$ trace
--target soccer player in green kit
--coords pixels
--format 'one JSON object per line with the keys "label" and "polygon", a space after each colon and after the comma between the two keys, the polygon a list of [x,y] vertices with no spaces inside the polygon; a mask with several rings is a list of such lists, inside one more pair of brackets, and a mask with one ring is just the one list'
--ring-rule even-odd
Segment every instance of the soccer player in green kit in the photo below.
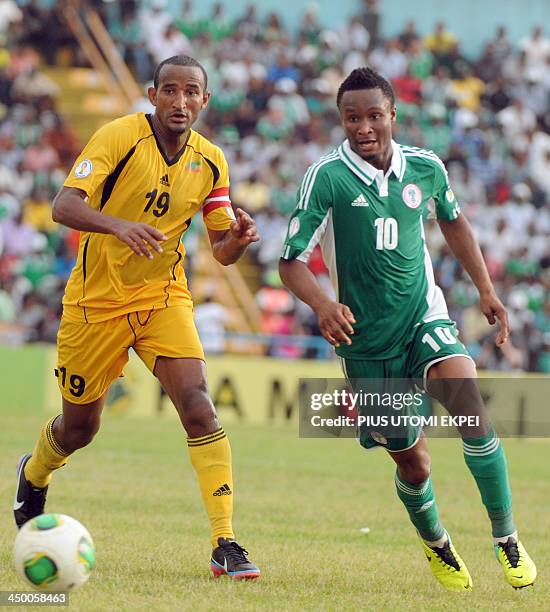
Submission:
{"label": "soccer player in green kit", "polygon": [[[490,324],[500,323],[495,343],[501,347],[509,338],[509,325],[506,310],[496,294],[470,226],[459,207],[442,161],[431,151],[399,145],[392,138],[392,126],[396,117],[395,97],[390,83],[368,67],[353,70],[338,89],[337,104],[347,139],[340,146],[309,168],[299,189],[296,208],[291,217],[280,265],[281,278],[288,288],[315,311],[323,336],[335,347],[348,380],[369,379],[416,378],[433,385],[437,379],[475,379],[475,364],[458,337],[440,288],[435,285],[431,261],[425,244],[422,217],[427,211],[436,219],[452,252],[465,269],[480,292],[480,307]],[[421,431],[411,429],[406,436],[387,438],[374,432],[361,432],[360,441],[365,448],[383,445],[396,463],[395,487],[416,529],[433,574],[444,587],[454,592],[472,588],[472,578],[440,521],[430,477],[430,454]],[[476,437],[462,437],[465,461],[477,484],[492,525],[493,547],[509,584],[517,589],[534,583],[537,569],[519,539],[512,515],[512,501],[504,450],[490,423]],[[308,257],[319,243],[337,296],[335,301],[325,294],[307,267]]]}

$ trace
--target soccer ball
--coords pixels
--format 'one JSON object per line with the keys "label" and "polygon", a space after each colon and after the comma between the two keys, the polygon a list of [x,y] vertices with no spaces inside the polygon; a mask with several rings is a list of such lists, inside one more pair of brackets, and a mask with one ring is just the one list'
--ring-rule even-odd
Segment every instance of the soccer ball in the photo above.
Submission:
{"label": "soccer ball", "polygon": [[42,514],[24,524],[17,534],[14,546],[14,560],[17,571],[30,586],[38,590],[47,591],[67,591],[77,588],[86,582],[95,563],[95,550],[92,538],[86,528],[74,518],[61,514]]}

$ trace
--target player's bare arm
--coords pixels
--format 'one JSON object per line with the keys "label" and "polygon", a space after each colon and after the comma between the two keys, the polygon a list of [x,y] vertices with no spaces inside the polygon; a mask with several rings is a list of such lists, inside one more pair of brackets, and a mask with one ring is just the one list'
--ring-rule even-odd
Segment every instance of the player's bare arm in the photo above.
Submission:
{"label": "player's bare arm", "polygon": [[304,262],[296,260],[289,261],[281,259],[279,263],[279,270],[282,281],[298,298],[309,305],[314,311],[318,319],[319,327],[324,338],[332,345],[338,347],[342,341],[349,346],[352,342],[349,336],[355,334],[352,325],[356,321],[349,307],[333,300],[322,290],[315,277]]}
{"label": "player's bare arm", "polygon": [[245,212],[239,208],[236,211],[236,220],[233,222],[228,230],[222,231],[208,230],[208,232],[213,254],[216,260],[223,265],[229,265],[235,263],[242,255],[250,244],[260,240],[254,220]]}
{"label": "player's bare arm", "polygon": [[128,221],[99,212],[88,206],[85,200],[87,194],[82,190],[70,187],[62,187],[54,199],[52,217],[54,221],[77,230],[114,235],[121,241],[128,245],[136,255],[152,259],[151,249],[161,253],[162,248],[159,242],[166,240],[166,236],[157,229],[145,223]]}
{"label": "player's bare arm", "polygon": [[504,306],[496,294],[487,269],[479,246],[468,221],[462,213],[458,218],[452,221],[439,220],[438,222],[447,243],[455,256],[469,275],[478,290],[480,297],[480,308],[491,325],[498,321],[500,327],[495,340],[496,345],[500,347],[507,342],[510,332],[510,326],[507,312]]}

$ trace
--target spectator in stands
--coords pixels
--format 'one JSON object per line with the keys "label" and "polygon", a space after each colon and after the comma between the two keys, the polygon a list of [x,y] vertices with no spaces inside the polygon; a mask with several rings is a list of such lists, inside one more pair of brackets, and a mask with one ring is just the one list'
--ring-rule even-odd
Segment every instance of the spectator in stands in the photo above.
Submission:
{"label": "spectator in stands", "polygon": [[445,66],[436,66],[433,72],[425,81],[423,85],[423,97],[427,102],[436,103],[446,107],[451,98],[451,81],[449,71]]}
{"label": "spectator in stands", "polygon": [[310,117],[308,108],[305,99],[297,91],[297,84],[292,78],[285,77],[275,82],[275,93],[269,101],[268,108],[281,110],[285,119],[291,123],[294,127],[298,126],[302,126],[308,123]]}
{"label": "spectator in stands", "polygon": [[410,104],[416,104],[421,101],[422,93],[422,82],[420,78],[412,74],[410,66],[408,66],[403,74],[394,78],[392,82],[393,87],[398,100]]}
{"label": "spectator in stands", "polygon": [[217,2],[213,5],[211,14],[209,18],[205,20],[202,26],[203,29],[210,33],[213,41],[220,41],[226,38],[232,34],[234,30],[234,23],[224,15],[224,6],[222,2]]}
{"label": "spectator in stands", "polygon": [[134,11],[127,11],[123,13],[121,20],[113,23],[110,30],[114,41],[117,45],[118,49],[126,63],[132,68],[136,77],[141,84],[149,81],[152,70],[152,63],[150,54],[146,48],[142,22],[137,17]]}
{"label": "spectator in stands", "polygon": [[506,27],[501,25],[497,27],[494,38],[489,41],[494,50],[495,61],[500,65],[512,54],[512,46],[508,38],[508,35]]}
{"label": "spectator in stands", "polygon": [[407,54],[409,63],[409,67],[411,75],[423,81],[431,75],[434,62],[432,53],[425,47],[421,39],[417,38],[412,38],[407,46]]}
{"label": "spectator in stands", "polygon": [[283,109],[275,107],[271,107],[268,111],[257,123],[257,130],[259,134],[269,141],[279,141],[290,137],[293,129],[293,122],[285,116]]}
{"label": "spectator in stands", "polygon": [[172,17],[166,9],[165,0],[152,0],[151,4],[149,8],[143,8],[139,16],[141,28],[149,52],[153,55],[156,47],[162,39],[164,34],[173,21]]}
{"label": "spectator in stands", "polygon": [[179,31],[173,23],[170,23],[158,38],[150,41],[149,45],[149,49],[153,57],[155,64],[160,63],[163,58],[170,57],[176,55],[193,55],[193,50],[190,41],[183,33]]}
{"label": "spectator in stands", "polygon": [[423,146],[432,151],[443,159],[447,158],[453,139],[452,129],[448,123],[446,110],[442,105],[436,104],[432,104],[425,110],[429,119],[429,123],[425,124],[423,128]]}
{"label": "spectator in stands", "polygon": [[417,31],[417,26],[416,21],[411,19],[407,21],[401,33],[397,37],[403,51],[409,53],[414,42],[420,41],[421,38]]}
{"label": "spectator in stands", "polygon": [[275,43],[279,42],[285,38],[285,34],[283,25],[279,16],[276,12],[271,12],[267,17],[265,25],[261,33],[261,37],[264,42],[271,43]]}
{"label": "spectator in stands", "polygon": [[460,44],[457,40],[452,46],[449,52],[439,57],[436,61],[440,65],[447,67],[450,75],[452,79],[457,79],[461,77],[464,70],[464,66],[468,64],[468,62],[461,49]]}
{"label": "spectator in stands", "polygon": [[538,75],[542,76],[543,71],[546,67],[548,57],[550,57],[550,40],[544,36],[543,30],[542,26],[535,26],[532,30],[531,36],[520,41],[520,49],[526,53],[526,66],[531,76]]}
{"label": "spectator in stands", "polygon": [[284,78],[290,79],[296,82],[300,81],[300,75],[299,71],[291,62],[289,54],[285,51],[281,51],[278,56],[276,61],[268,68],[267,78],[269,82],[274,83]]}
{"label": "spectator in stands", "polygon": [[0,3],[0,34],[5,33],[11,24],[21,22],[23,15],[22,11],[14,0],[5,0]]}
{"label": "spectator in stands", "polygon": [[366,54],[368,51],[371,40],[371,36],[367,28],[359,15],[352,15],[349,19],[345,30],[343,44],[347,46],[347,50],[354,50]]}
{"label": "spectator in stands", "polygon": [[480,98],[484,90],[484,84],[482,80],[475,75],[472,67],[465,63],[458,68],[458,76],[451,82],[450,95],[459,107],[468,109],[476,113],[479,111],[480,103]]}
{"label": "spectator in stands", "polygon": [[518,146],[518,139],[522,139],[527,131],[531,131],[535,129],[536,125],[536,115],[534,111],[527,107],[521,98],[515,98],[510,105],[498,113],[497,119],[503,127],[505,135],[511,146]]}
{"label": "spectator in stands", "polygon": [[236,29],[243,34],[246,39],[256,42],[260,39],[262,31],[262,27],[257,18],[257,4],[252,3],[247,6],[242,17],[236,22]]}
{"label": "spectator in stands", "polygon": [[302,36],[310,42],[314,43],[317,41],[322,28],[319,23],[318,16],[318,6],[315,4],[310,4],[303,13],[299,26],[298,35]]}
{"label": "spectator in stands", "polygon": [[372,47],[376,47],[380,43],[381,20],[381,9],[378,0],[363,0],[364,5],[361,16],[362,22],[370,34]]}
{"label": "spectator in stands", "polygon": [[486,85],[483,97],[492,112],[499,112],[510,105],[512,101],[510,94],[510,83],[502,74],[498,74],[494,81],[490,82]]}
{"label": "spectator in stands", "polygon": [[495,53],[495,48],[494,43],[490,42],[485,46],[483,53],[480,57],[474,64],[474,71],[477,77],[484,83],[490,83],[496,80],[500,75],[502,62]]}
{"label": "spectator in stands", "polygon": [[52,219],[52,210],[48,190],[43,187],[35,189],[31,194],[30,197],[23,205],[23,223],[32,226],[36,230],[47,234],[57,231],[57,224]]}
{"label": "spectator in stands", "polygon": [[177,28],[188,38],[192,38],[198,35],[201,30],[200,21],[193,7],[192,0],[184,0],[181,13],[176,18],[174,22]]}
{"label": "spectator in stands", "polygon": [[204,350],[206,354],[223,354],[225,351],[225,335],[226,327],[229,321],[229,312],[223,305],[215,301],[212,293],[209,293],[201,304],[195,306],[194,311],[194,319]]}
{"label": "spectator in stands", "polygon": [[294,317],[295,305],[295,299],[281,284],[275,272],[270,283],[266,283],[258,292],[256,298],[262,313],[262,333],[275,337],[267,347],[267,355],[277,357],[296,358],[301,356],[302,348],[292,342],[285,342],[282,338],[278,341],[277,336],[283,337],[296,334],[300,332],[297,321]]}
{"label": "spectator in stands", "polygon": [[232,200],[235,206],[244,208],[250,212],[256,213],[267,207],[270,201],[270,191],[268,186],[258,180],[258,176],[254,172],[249,179],[241,182],[232,190]]}
{"label": "spectator in stands", "polygon": [[533,135],[529,151],[529,174],[532,178],[545,192],[547,201],[550,201],[550,134],[540,131],[536,131]]}
{"label": "spectator in stands", "polygon": [[375,49],[371,53],[369,59],[370,64],[384,76],[387,80],[393,80],[404,75],[407,69],[407,58],[401,50],[398,41],[394,39],[388,39],[384,41],[383,46]]}
{"label": "spectator in stands", "polygon": [[32,253],[37,234],[34,228],[23,220],[23,212],[19,211],[15,217],[5,219],[1,222],[3,238],[3,251],[4,255],[13,255],[19,257]]}
{"label": "spectator in stands", "polygon": [[455,48],[458,41],[455,35],[447,29],[445,23],[441,21],[436,24],[433,32],[424,37],[424,45],[434,56],[436,63],[441,64],[446,62],[447,58],[454,48]]}

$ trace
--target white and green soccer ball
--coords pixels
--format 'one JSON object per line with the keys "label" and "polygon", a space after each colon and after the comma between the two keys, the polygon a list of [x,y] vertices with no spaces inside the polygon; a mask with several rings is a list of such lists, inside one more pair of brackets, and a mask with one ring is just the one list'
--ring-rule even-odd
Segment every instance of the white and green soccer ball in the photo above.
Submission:
{"label": "white and green soccer ball", "polygon": [[81,523],[69,516],[61,514],[42,514],[24,524],[17,534],[14,546],[14,560],[17,571],[28,584],[35,589],[43,591],[69,591],[79,587],[86,582],[95,563],[95,548],[89,532]]}

